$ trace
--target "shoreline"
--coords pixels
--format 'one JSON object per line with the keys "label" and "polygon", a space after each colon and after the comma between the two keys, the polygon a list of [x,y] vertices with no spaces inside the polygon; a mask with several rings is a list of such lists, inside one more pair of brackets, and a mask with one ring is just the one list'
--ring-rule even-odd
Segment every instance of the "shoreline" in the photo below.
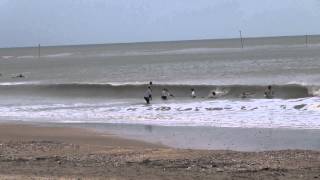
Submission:
{"label": "shoreline", "polygon": [[[67,128],[83,131],[90,132],[89,135],[102,136],[105,135],[106,137],[144,143],[155,146],[177,149],[208,150],[226,150],[246,152],[278,151],[281,150],[309,150],[320,151],[320,129],[306,129],[284,128],[258,128],[236,127],[184,126],[170,126],[148,125],[135,124],[115,123],[63,123],[19,121],[0,121],[0,126],[5,124],[12,125],[24,125],[34,127],[43,127],[55,129],[69,129]],[[81,138],[79,136],[77,142],[79,142]],[[101,136],[99,140],[103,139]]]}
{"label": "shoreline", "polygon": [[277,179],[312,179],[320,178],[320,151],[298,150],[265,151],[259,152],[241,152],[226,150],[204,150],[176,149],[157,144],[124,138],[107,133],[94,131],[89,127],[71,127],[67,126],[61,127],[42,124],[37,125],[26,123],[0,123],[0,179],[46,179],[50,178],[69,179],[176,179]]}
{"label": "shoreline", "polygon": [[[224,127],[189,126],[159,126],[149,125],[127,124],[97,123],[79,123],[77,124],[63,124],[62,126],[88,128],[99,133],[109,133],[114,134],[122,138],[126,138],[164,145],[173,148],[182,149],[205,150],[227,150],[249,152],[273,151],[280,150],[296,149],[305,150],[320,150],[320,129],[304,129],[274,128],[246,128]],[[61,124],[56,125],[61,127]]]}
{"label": "shoreline", "polygon": [[43,124],[35,125],[35,123],[0,123],[0,141],[4,142],[8,142],[12,141],[15,142],[38,141],[48,141],[69,143],[82,145],[95,146],[117,147],[126,148],[160,148],[165,146],[145,142],[137,140],[130,140],[116,136],[112,134],[106,133],[99,133],[91,130],[87,128],[67,127],[56,127],[49,124]]}

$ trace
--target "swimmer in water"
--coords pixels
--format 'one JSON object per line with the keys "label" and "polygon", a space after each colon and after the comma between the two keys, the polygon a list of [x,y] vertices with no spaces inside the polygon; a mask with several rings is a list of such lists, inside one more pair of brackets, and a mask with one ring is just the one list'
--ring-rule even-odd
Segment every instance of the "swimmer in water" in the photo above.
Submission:
{"label": "swimmer in water", "polygon": [[22,74],[18,74],[20,75],[17,75],[11,78],[24,78],[26,77]]}
{"label": "swimmer in water", "polygon": [[173,97],[174,97],[174,95],[170,93],[168,89],[166,89],[166,90],[168,94],[168,96]]}
{"label": "swimmer in water", "polygon": [[254,93],[247,92],[243,92],[240,96],[240,98],[244,98],[242,99],[246,98],[249,98],[254,96]]}
{"label": "swimmer in water", "polygon": [[217,95],[215,91],[212,91],[208,98],[216,98],[217,96],[215,95]]}

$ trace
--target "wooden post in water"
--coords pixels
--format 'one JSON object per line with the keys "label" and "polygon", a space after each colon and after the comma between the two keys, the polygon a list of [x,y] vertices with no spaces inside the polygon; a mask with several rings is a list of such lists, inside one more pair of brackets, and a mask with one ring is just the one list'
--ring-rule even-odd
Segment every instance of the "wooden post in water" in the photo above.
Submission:
{"label": "wooden post in water", "polygon": [[307,48],[308,46],[308,35],[306,33],[305,38],[305,42]]}
{"label": "wooden post in water", "polygon": [[241,30],[239,31],[240,35],[241,47],[242,48],[244,48],[242,35],[242,31]]}
{"label": "wooden post in water", "polygon": [[41,54],[41,46],[42,45],[38,44],[38,58],[40,58]]}

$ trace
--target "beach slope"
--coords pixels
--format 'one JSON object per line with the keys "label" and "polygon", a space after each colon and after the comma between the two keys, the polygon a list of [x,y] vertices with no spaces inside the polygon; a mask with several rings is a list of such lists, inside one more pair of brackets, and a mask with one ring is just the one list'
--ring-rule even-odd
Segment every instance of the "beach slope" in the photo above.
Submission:
{"label": "beach slope", "polygon": [[320,179],[320,152],[314,151],[291,150],[260,152],[236,152],[232,151],[182,150],[169,148],[165,146],[120,138],[106,134],[100,134],[84,129],[36,126],[17,124],[0,124],[0,179],[46,179],[50,178],[57,179],[150,179],[273,179]]}

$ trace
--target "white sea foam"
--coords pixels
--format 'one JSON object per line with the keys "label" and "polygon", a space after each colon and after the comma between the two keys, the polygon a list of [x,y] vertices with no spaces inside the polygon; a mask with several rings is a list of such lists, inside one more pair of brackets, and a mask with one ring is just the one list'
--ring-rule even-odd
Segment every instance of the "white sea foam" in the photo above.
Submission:
{"label": "white sea foam", "polygon": [[20,82],[2,82],[1,81],[0,86],[10,86],[25,85],[33,85],[40,84],[40,82],[38,81],[24,81]]}
{"label": "white sea foam", "polygon": [[[94,56],[103,57],[124,56],[145,56],[156,55],[171,55],[192,54],[210,54],[220,52],[226,53],[229,52],[234,52],[253,51],[266,49],[270,50],[271,49],[280,49],[293,48],[291,49],[305,47],[305,45],[260,45],[258,46],[241,48],[239,47],[228,47],[210,48],[206,47],[190,48],[184,48],[172,50],[140,50],[130,51],[112,52],[106,53],[92,54],[88,56],[92,57],[96,57]],[[311,46],[317,49],[318,45],[315,44]]]}
{"label": "white sea foam", "polygon": [[43,56],[43,57],[54,58],[61,57],[65,57],[73,55],[73,53],[60,53],[58,54],[51,54]]}
{"label": "white sea foam", "polygon": [[18,56],[17,59],[31,59],[36,57],[37,56],[26,55],[24,56]]}
{"label": "white sea foam", "polygon": [[320,96],[320,87],[314,87],[309,90],[310,91],[310,95],[311,94],[314,96]]}
{"label": "white sea foam", "polygon": [[81,122],[118,123],[141,124],[145,124],[169,126],[203,126],[226,127],[272,128],[291,128],[314,129],[320,129],[320,98],[305,98],[303,99],[286,100],[274,99],[270,100],[262,99],[258,100],[240,101],[220,100],[197,102],[172,103],[166,104],[161,103],[148,106],[141,104],[129,104],[119,103],[115,104],[111,103],[107,104],[85,104],[87,103],[69,104],[26,105],[18,106],[0,106],[1,119],[14,119],[34,121],[41,121],[69,123],[72,122],[76,123]]}
{"label": "white sea foam", "polygon": [[13,58],[13,56],[2,56],[2,59],[8,59]]}

